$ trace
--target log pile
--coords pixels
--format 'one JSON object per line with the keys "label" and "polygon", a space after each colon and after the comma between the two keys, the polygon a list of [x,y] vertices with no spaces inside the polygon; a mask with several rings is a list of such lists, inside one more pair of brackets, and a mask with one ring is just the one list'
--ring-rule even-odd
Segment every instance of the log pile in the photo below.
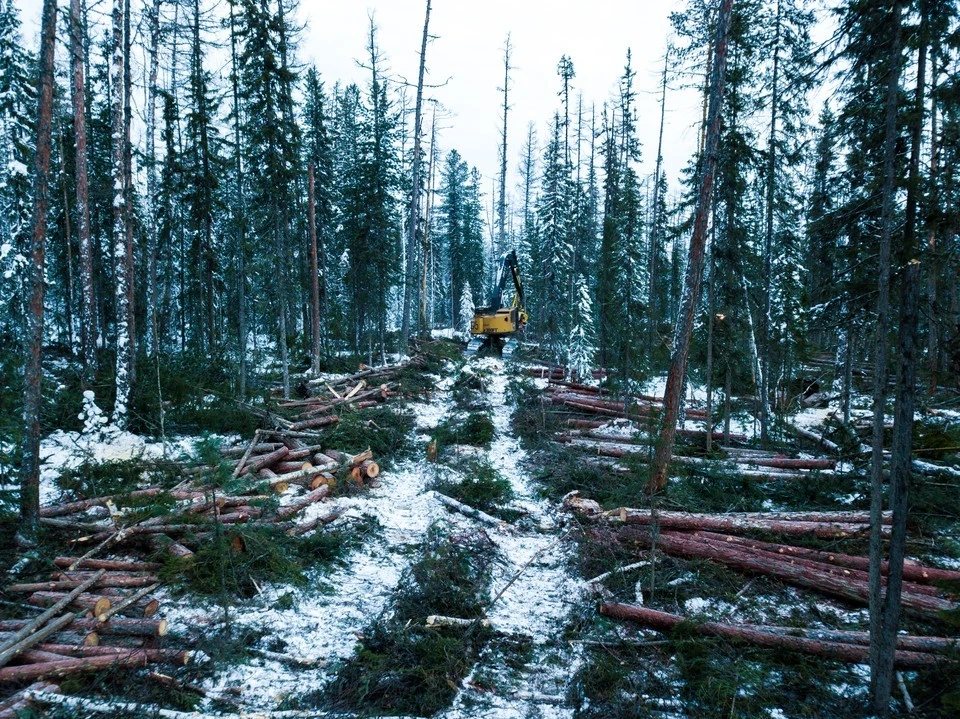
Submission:
{"label": "log pile", "polygon": [[[190,657],[188,651],[156,647],[157,641],[168,632],[167,620],[157,617],[161,602],[152,596],[161,586],[155,574],[160,565],[130,560],[99,560],[80,557],[58,557],[55,561],[57,568],[46,583],[12,584],[4,588],[9,596],[23,595],[28,604],[46,608],[40,615],[30,619],[0,620],[0,685],[15,682],[35,682],[102,670],[116,666],[131,667],[160,663],[186,664]],[[24,706],[12,697],[3,705],[14,703],[19,709]]]}
{"label": "log pile", "polygon": [[[790,537],[815,537],[834,540],[866,535],[869,531],[869,517],[861,512],[748,513],[700,514],[625,508],[603,511],[597,503],[574,494],[565,499],[565,507],[592,522],[617,527],[616,537],[624,546],[636,551],[656,549],[670,556],[686,559],[706,559],[745,573],[776,578],[783,582],[860,605],[867,605],[869,598],[868,561],[866,557],[817,550],[789,544],[758,541],[742,535],[758,531]],[[937,619],[941,612],[957,609],[960,605],[933,584],[945,581],[960,581],[960,572],[937,569],[909,561],[905,564],[901,606],[908,614],[930,620]],[[890,515],[884,515],[884,525],[890,521]]]}
{"label": "log pile", "polygon": [[[418,367],[424,365],[424,360],[418,356],[402,363],[371,368],[363,365],[358,372],[332,379],[314,378],[298,385],[298,390],[304,397],[297,399],[278,399],[276,405],[277,413],[272,415],[273,423],[282,428],[295,432],[304,431],[313,431],[339,422],[339,414],[345,410],[358,411],[374,407],[399,394],[402,390],[397,375],[411,367]],[[282,389],[274,389],[272,393],[282,396]]]}
{"label": "log pile", "polygon": [[[317,519],[298,524],[295,517],[308,507],[327,498],[340,482],[347,481],[362,486],[375,482],[381,469],[369,449],[355,454],[332,449],[319,444],[308,445],[304,440],[283,431],[258,430],[246,446],[222,449],[223,468],[230,471],[235,482],[230,494],[203,484],[206,474],[222,469],[210,466],[190,467],[184,470],[185,482],[171,490],[155,487],[141,489],[124,496],[103,496],[43,507],[40,511],[42,523],[65,530],[79,531],[84,535],[74,541],[75,546],[89,546],[101,543],[162,549],[179,557],[189,559],[195,551],[190,548],[212,536],[218,527],[246,524],[277,527],[292,535],[302,534],[318,527]],[[162,496],[174,502],[161,516],[130,522],[116,504]],[[29,603],[40,604],[55,599],[49,593],[68,589],[73,578],[66,576],[33,590],[39,592]],[[274,511],[265,510],[260,506],[270,495],[284,494],[280,507]],[[124,587],[135,587],[146,579],[126,576]],[[320,522],[333,520],[336,515],[328,513]]]}

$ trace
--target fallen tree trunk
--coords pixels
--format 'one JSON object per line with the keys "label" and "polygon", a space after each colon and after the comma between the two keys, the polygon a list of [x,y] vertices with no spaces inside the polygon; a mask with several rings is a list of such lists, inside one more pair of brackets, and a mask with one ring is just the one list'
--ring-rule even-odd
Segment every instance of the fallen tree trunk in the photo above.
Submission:
{"label": "fallen tree trunk", "polygon": [[32,700],[31,694],[34,692],[47,692],[53,694],[59,693],[59,687],[54,684],[46,682],[36,682],[12,695],[0,703],[0,719],[18,719],[23,715],[20,713],[29,708]]}
{"label": "fallen tree trunk", "polygon": [[[160,637],[165,636],[168,630],[167,620],[140,619],[120,618],[113,617],[104,624],[95,619],[75,619],[66,627],[71,630],[87,632],[96,632],[101,635],[107,635],[141,637]],[[0,620],[0,633],[18,632],[28,624],[28,620]]]}
{"label": "fallen tree trunk", "polygon": [[[18,666],[9,666],[0,668],[0,682],[31,681],[42,679],[59,678],[87,672],[99,671],[113,667],[124,667],[145,666],[152,661],[146,649],[129,649],[123,653],[70,659],[39,664],[30,664]],[[180,663],[186,664],[189,659],[189,652],[183,652]]]}
{"label": "fallen tree trunk", "polygon": [[268,468],[284,459],[288,455],[290,451],[285,445],[267,454],[250,458],[237,475],[246,473],[256,475],[261,469]]}
{"label": "fallen tree trunk", "polygon": [[506,523],[482,511],[469,506],[462,503],[441,493],[434,491],[435,497],[443,504],[457,512],[491,526],[500,527]]}
{"label": "fallen tree trunk", "polygon": [[[742,552],[730,547],[719,547],[674,535],[661,533],[655,542],[658,548],[673,556],[708,559],[744,572],[775,577],[792,584],[844,599],[859,604],[866,604],[869,596],[868,582],[849,577],[842,578],[832,574],[789,563],[778,559],[774,555],[761,556],[757,553]],[[956,609],[959,605],[948,600],[924,594],[916,594],[904,592],[901,599],[904,610],[914,615],[932,619],[937,618],[940,612]],[[629,539],[647,548],[653,547],[652,537],[648,531],[626,529],[622,531]]]}
{"label": "fallen tree trunk", "polygon": [[53,561],[57,567],[93,570],[103,569],[111,571],[155,571],[160,569],[162,565],[158,563],[126,560],[112,560],[82,559],[75,557],[58,557]]}
{"label": "fallen tree trunk", "polygon": [[[745,625],[735,625],[710,622],[696,624],[681,616],[626,604],[604,603],[600,607],[600,613],[609,617],[636,622],[661,631],[668,632],[683,624],[704,635],[719,637],[774,649],[796,651],[833,660],[859,664],[869,663],[869,648],[864,646],[781,635],[755,630]],[[895,665],[901,668],[917,668],[935,665],[939,659],[930,653],[898,651],[895,657]]]}
{"label": "fallen tree trunk", "polygon": [[757,530],[785,534],[791,536],[813,536],[832,539],[863,535],[869,530],[869,524],[852,522],[804,521],[788,521],[777,519],[766,519],[756,516],[719,515],[664,511],[659,511],[654,515],[652,510],[636,509],[622,507],[602,514],[599,518],[609,523],[619,523],[649,525],[655,522],[665,528],[692,530],[709,530],[736,533]]}
{"label": "fallen tree trunk", "polygon": [[[739,551],[753,554],[761,559],[772,558],[776,561],[784,562],[794,566],[805,567],[812,570],[826,573],[846,579],[853,579],[864,582],[869,582],[868,572],[862,570],[825,563],[806,558],[790,557],[777,553],[773,553],[743,545],[735,545]],[[717,539],[706,536],[710,533],[681,533],[666,531],[665,534],[683,539],[692,538],[718,548],[725,551],[730,545],[721,539]],[[933,586],[908,582],[903,582],[901,591],[917,594],[925,594],[939,597],[941,593],[939,589]]]}
{"label": "fallen tree trunk", "polygon": [[[6,585],[5,591],[12,593],[30,593],[40,591],[66,591],[74,589],[82,584],[87,579],[65,577],[58,580],[36,583],[26,583]],[[151,575],[143,576],[117,576],[110,578],[106,577],[96,583],[96,587],[139,587],[146,586],[155,582],[157,577]]]}
{"label": "fallen tree trunk", "polygon": [[841,452],[839,445],[812,431],[802,428],[790,423],[785,423],[787,428],[799,437],[806,439],[815,443],[816,445],[821,446],[828,450],[838,454]]}
{"label": "fallen tree trunk", "polygon": [[14,642],[6,641],[3,650],[0,654],[0,667],[3,667],[16,657],[71,623],[76,617],[72,614],[65,614],[18,640]]}
{"label": "fallen tree trunk", "polygon": [[295,431],[307,429],[323,427],[339,422],[339,416],[335,415],[329,415],[327,416],[314,418],[300,421],[291,424],[289,428]]}
{"label": "fallen tree trunk", "polygon": [[[798,636],[817,640],[839,642],[858,645],[869,646],[870,637],[868,631],[858,631],[809,628],[799,628],[784,626],[758,625],[743,625],[753,630],[776,634]],[[896,638],[896,648],[909,651],[936,653],[947,653],[960,648],[960,639],[945,637],[933,637],[898,634]]]}
{"label": "fallen tree trunk", "polygon": [[291,517],[298,513],[310,505],[323,499],[330,493],[330,489],[329,485],[323,485],[309,493],[300,499],[277,510],[276,517],[277,521],[282,521]]}
{"label": "fallen tree trunk", "polygon": [[[755,548],[783,556],[808,558],[828,564],[865,571],[869,571],[869,558],[802,547],[766,542],[723,534],[702,531],[698,531],[694,534],[703,534],[723,542]],[[904,561],[903,580],[923,584],[945,581],[960,581],[960,572],[931,568],[909,560]],[[886,574],[888,570],[888,564],[884,562],[881,573]]]}

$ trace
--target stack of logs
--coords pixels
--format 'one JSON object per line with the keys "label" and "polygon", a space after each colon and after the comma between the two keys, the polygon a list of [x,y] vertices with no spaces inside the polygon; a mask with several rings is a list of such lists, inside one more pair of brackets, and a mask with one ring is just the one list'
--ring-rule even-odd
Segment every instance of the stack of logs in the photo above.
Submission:
{"label": "stack of logs", "polygon": [[[296,523],[294,517],[312,504],[322,501],[331,493],[340,479],[347,478],[361,484],[376,479],[380,470],[369,449],[356,455],[307,444],[300,438],[284,437],[282,442],[261,442],[264,437],[277,437],[285,433],[259,429],[247,446],[222,450],[226,465],[245,488],[232,495],[222,494],[210,487],[185,484],[170,490],[152,486],[123,495],[98,497],[40,508],[41,523],[61,529],[81,531],[85,535],[74,541],[78,546],[100,543],[116,544],[140,542],[188,560],[194,553],[190,547],[214,536],[215,525],[250,523],[281,528],[291,535],[300,535],[336,518],[336,514],[321,515],[307,522]],[[178,502],[173,509],[162,516],[146,519],[124,527],[123,514],[116,509],[115,503],[161,495],[169,497]],[[301,494],[268,515],[255,503],[268,497],[264,492],[286,493],[294,486],[302,487]],[[216,468],[202,466],[185,469],[188,480],[202,480],[203,474]]]}
{"label": "stack of logs", "polygon": [[[391,380],[401,371],[411,366],[420,366],[423,362],[421,358],[415,357],[403,363],[372,368],[362,366],[361,371],[334,379],[314,379],[301,383],[298,387],[300,393],[307,396],[301,399],[279,399],[276,406],[284,416],[271,415],[272,420],[281,428],[292,431],[314,430],[339,422],[339,413],[347,408],[358,411],[374,407],[399,393],[399,383]],[[282,389],[273,391],[282,395]]]}
{"label": "stack of logs", "polygon": [[[613,540],[632,551],[658,550],[670,556],[686,559],[706,559],[751,575],[772,577],[789,584],[861,605],[869,603],[868,557],[814,549],[790,544],[754,540],[741,535],[758,531],[798,538],[807,537],[835,540],[865,536],[869,531],[869,515],[863,512],[806,512],[701,514],[625,508],[603,511],[598,504],[575,493],[566,497],[565,506],[594,525],[588,532],[597,533],[600,541],[609,542],[611,538],[595,526],[600,524],[614,529]],[[905,613],[926,620],[937,620],[941,612],[960,608],[958,603],[935,585],[945,581],[960,582],[960,572],[929,567],[913,561],[905,561],[901,602]],[[682,617],[610,604],[603,611],[611,616],[643,622],[655,628],[669,628],[682,621]],[[704,632],[728,637],[729,625],[707,625]],[[929,657],[904,657],[902,664],[915,666],[934,661]],[[944,641],[937,639],[928,642],[931,651],[944,651]],[[865,647],[861,647],[849,657],[866,658]],[[747,628],[740,638],[750,641],[754,630]],[[891,519],[888,513],[884,518],[884,532]],[[911,646],[920,646],[927,638],[919,638]],[[861,645],[848,636],[846,643]],[[835,658],[842,658],[843,651],[837,649]],[[778,632],[777,628],[770,628],[767,634]],[[804,642],[796,642],[801,651]]]}
{"label": "stack of logs", "polygon": [[58,557],[55,561],[57,568],[46,582],[7,585],[4,591],[9,596],[25,595],[27,604],[45,609],[33,619],[0,620],[0,683],[46,680],[116,666],[131,667],[157,663],[187,664],[190,653],[181,650],[157,648],[156,644],[168,631],[167,621],[156,616],[160,606],[159,600],[152,597],[161,585],[155,573],[160,565],[132,560],[105,560],[77,557]]}

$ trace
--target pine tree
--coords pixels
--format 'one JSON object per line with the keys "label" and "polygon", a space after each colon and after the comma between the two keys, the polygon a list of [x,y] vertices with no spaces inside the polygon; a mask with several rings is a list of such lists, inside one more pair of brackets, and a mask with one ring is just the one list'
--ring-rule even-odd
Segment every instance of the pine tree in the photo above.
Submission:
{"label": "pine tree", "polygon": [[571,209],[568,202],[571,197],[569,167],[563,156],[563,121],[558,113],[554,118],[551,138],[543,158],[544,168],[541,184],[541,193],[537,204],[538,232],[535,250],[531,252],[534,266],[534,296],[539,312],[535,320],[542,344],[556,362],[562,361],[566,353],[565,346],[569,323],[568,289],[571,257],[570,231]]}
{"label": "pine tree", "polygon": [[464,284],[460,299],[459,311],[460,323],[457,328],[465,337],[469,337],[470,329],[475,310],[475,304],[473,298],[473,292],[469,282]]}
{"label": "pine tree", "polygon": [[18,12],[12,0],[5,0],[0,7],[0,329],[5,341],[19,343],[23,329],[15,318],[25,317],[27,288],[24,272],[27,265],[31,222],[29,162],[34,155],[37,89],[33,80],[33,61],[23,48]]}
{"label": "pine tree", "polygon": [[594,328],[593,307],[588,285],[585,279],[581,276],[576,279],[577,299],[574,311],[568,343],[567,365],[574,380],[590,378],[596,353]]}

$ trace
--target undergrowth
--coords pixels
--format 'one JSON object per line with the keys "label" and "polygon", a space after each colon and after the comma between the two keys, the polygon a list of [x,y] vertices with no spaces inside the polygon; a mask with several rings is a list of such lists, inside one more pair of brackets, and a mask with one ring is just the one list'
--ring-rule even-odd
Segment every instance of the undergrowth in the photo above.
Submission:
{"label": "undergrowth", "polygon": [[513,492],[510,482],[501,476],[493,466],[483,458],[468,457],[457,463],[456,468],[461,476],[459,480],[448,475],[433,484],[434,489],[463,503],[486,512],[495,512],[513,498]]}
{"label": "undergrowth", "polygon": [[434,527],[429,532],[420,557],[405,573],[396,592],[390,614],[377,620],[363,633],[361,646],[340,669],[335,679],[324,691],[304,698],[304,706],[324,704],[337,711],[354,711],[366,714],[406,714],[428,716],[449,705],[492,632],[478,623],[466,628],[426,628],[426,616],[437,615],[476,619],[482,616],[490,579],[490,567],[496,549],[483,532],[449,535]]}
{"label": "undergrowth", "polygon": [[458,417],[452,417],[440,423],[433,432],[433,437],[437,444],[438,451],[442,453],[445,448],[454,445],[467,445],[484,448],[489,447],[495,433],[494,425],[489,415],[485,412],[472,412],[464,418]]}
{"label": "undergrowth", "polygon": [[366,517],[356,521],[319,529],[305,536],[289,536],[280,528],[256,524],[236,525],[217,531],[217,526],[210,524],[198,525],[198,531],[207,534],[194,556],[187,559],[166,557],[160,576],[178,589],[229,601],[236,597],[244,599],[257,595],[263,586],[270,583],[280,583],[303,587],[308,583],[310,570],[327,571],[345,558],[348,552],[360,546],[365,539],[378,533],[379,525],[375,518]]}
{"label": "undergrowth", "polygon": [[408,443],[409,435],[415,424],[415,420],[410,412],[386,406],[380,406],[357,412],[349,411],[341,413],[339,422],[324,430],[322,434],[322,443],[330,448],[351,452],[358,452],[368,447],[372,450],[375,460],[384,468],[389,467],[390,463],[401,458],[411,449]]}

